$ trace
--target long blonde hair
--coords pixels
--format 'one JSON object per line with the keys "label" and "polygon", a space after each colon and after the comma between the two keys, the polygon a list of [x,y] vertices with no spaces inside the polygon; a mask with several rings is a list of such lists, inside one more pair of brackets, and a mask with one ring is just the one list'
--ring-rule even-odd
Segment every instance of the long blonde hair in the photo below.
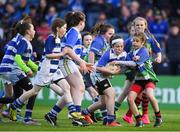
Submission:
{"label": "long blonde hair", "polygon": [[144,21],[146,27],[144,33],[148,36],[153,39],[157,46],[160,47],[160,44],[159,43],[154,36],[149,30],[148,27],[148,23],[146,19],[142,17],[136,17],[133,21],[135,27],[135,23],[138,21]]}

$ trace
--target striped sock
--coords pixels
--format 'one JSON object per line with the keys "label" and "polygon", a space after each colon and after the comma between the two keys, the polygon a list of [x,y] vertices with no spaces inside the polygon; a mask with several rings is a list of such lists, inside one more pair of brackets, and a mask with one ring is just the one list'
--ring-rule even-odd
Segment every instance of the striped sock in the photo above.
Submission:
{"label": "striped sock", "polygon": [[51,110],[49,113],[51,113],[49,114],[55,117],[57,116],[57,114],[63,109],[59,108],[56,104]]}
{"label": "striped sock", "polygon": [[70,103],[67,103],[67,105],[69,113],[75,112],[76,110],[76,109],[73,103],[72,102],[68,102]]}
{"label": "striped sock", "polygon": [[149,100],[146,95],[147,94],[143,93],[142,98],[142,104],[143,114],[148,114],[148,112]]}
{"label": "striped sock", "polygon": [[29,118],[28,119],[32,117],[32,110],[28,109],[26,109],[25,116],[25,118]]}
{"label": "striped sock", "polygon": [[25,103],[21,102],[19,98],[17,99],[11,104],[11,108],[13,109],[17,109],[17,108],[21,109],[24,104]]}
{"label": "striped sock", "polygon": [[107,109],[105,107],[100,109],[103,119],[104,120],[107,116]]}
{"label": "striped sock", "polygon": [[81,112],[81,106],[77,105],[75,105],[76,110],[77,112]]}
{"label": "striped sock", "polygon": [[90,113],[88,109],[89,108],[87,108],[83,110],[82,113],[84,115],[89,115]]}
{"label": "striped sock", "polygon": [[115,103],[115,111],[117,111],[121,105],[120,103],[116,102]]}
{"label": "striped sock", "polygon": [[115,115],[107,115],[107,122],[110,123],[114,121],[115,119]]}

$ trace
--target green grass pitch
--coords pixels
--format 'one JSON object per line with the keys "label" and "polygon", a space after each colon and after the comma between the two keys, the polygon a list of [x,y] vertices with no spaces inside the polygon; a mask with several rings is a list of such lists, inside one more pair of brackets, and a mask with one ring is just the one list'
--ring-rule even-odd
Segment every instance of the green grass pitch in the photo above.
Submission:
{"label": "green grass pitch", "polygon": [[41,126],[35,126],[25,125],[21,122],[12,122],[7,119],[3,118],[2,117],[2,122],[0,122],[0,131],[180,131],[180,109],[172,108],[162,108],[161,110],[163,117],[164,122],[160,128],[155,128],[153,127],[154,121],[154,117],[153,113],[152,108],[150,108],[149,113],[151,124],[145,126],[141,128],[137,128],[124,122],[122,119],[123,114],[125,113],[127,109],[126,106],[119,110],[117,114],[117,120],[123,125],[120,127],[107,127],[102,125],[102,122],[99,122],[87,127],[73,126],[70,119],[67,119],[67,111],[65,108],[58,116],[58,125],[57,127],[53,127],[44,120],[44,114],[50,110],[52,106],[40,106],[36,105],[33,112],[33,118],[38,120],[41,124]]}

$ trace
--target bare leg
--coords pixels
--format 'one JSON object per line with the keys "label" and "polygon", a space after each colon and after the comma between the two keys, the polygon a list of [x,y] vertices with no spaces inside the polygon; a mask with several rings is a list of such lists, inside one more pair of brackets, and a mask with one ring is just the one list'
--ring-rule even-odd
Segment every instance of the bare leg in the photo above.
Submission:
{"label": "bare leg", "polygon": [[74,104],[80,106],[81,106],[82,101],[85,89],[84,83],[82,77],[82,76],[79,71],[77,71],[72,74],[66,77],[66,79],[70,85],[71,89],[71,93],[73,100]]}

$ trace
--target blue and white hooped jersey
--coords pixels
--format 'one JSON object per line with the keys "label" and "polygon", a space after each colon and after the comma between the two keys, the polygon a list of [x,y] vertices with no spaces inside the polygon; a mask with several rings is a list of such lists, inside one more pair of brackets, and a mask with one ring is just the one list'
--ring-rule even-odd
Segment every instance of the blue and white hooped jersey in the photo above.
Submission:
{"label": "blue and white hooped jersey", "polygon": [[41,60],[39,65],[37,74],[42,74],[51,75],[57,71],[59,63],[59,59],[50,59],[46,58],[46,54],[59,53],[61,52],[61,40],[59,38],[55,38],[53,34],[51,34],[51,36],[50,34],[45,42],[44,54]]}
{"label": "blue and white hooped jersey", "polygon": [[102,67],[107,65],[109,62],[116,61],[121,61],[126,59],[127,53],[125,51],[123,52],[119,55],[116,54],[114,50],[114,48],[113,50],[112,48],[108,50],[102,55],[97,64],[98,67]]}
{"label": "blue and white hooped jersey", "polygon": [[4,47],[4,52],[6,52],[8,45],[12,46],[17,45],[17,43],[24,37],[20,34],[18,32],[16,36],[12,38],[13,39],[9,41]]}
{"label": "blue and white hooped jersey", "polygon": [[5,48],[5,54],[2,60],[0,67],[0,72],[11,72],[13,68],[14,69],[18,69],[16,68],[20,69],[18,65],[17,64],[14,59],[17,54],[21,56],[22,59],[25,63],[28,62],[32,55],[32,46],[30,42],[25,38],[22,36],[18,34],[10,41],[9,42]]}

